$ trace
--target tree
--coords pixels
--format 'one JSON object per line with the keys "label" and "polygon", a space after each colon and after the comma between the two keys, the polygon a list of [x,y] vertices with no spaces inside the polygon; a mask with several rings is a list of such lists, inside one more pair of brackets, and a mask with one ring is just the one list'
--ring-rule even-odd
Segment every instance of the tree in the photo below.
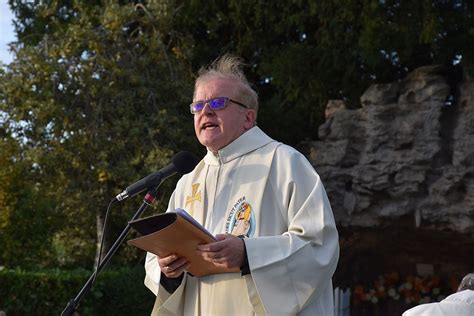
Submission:
{"label": "tree", "polygon": [[359,107],[359,97],[370,84],[396,81],[402,78],[409,72],[418,67],[430,64],[452,65],[457,59],[464,68],[472,68],[474,57],[470,43],[474,30],[473,7],[468,1],[445,1],[367,0],[361,1],[345,0],[311,1],[306,0],[266,1],[235,0],[226,1],[205,1],[186,1],[184,7],[177,12],[173,28],[185,34],[193,40],[191,63],[194,69],[225,52],[232,51],[244,57],[249,63],[249,74],[261,96],[259,123],[276,138],[294,145],[305,139],[317,139],[317,127],[324,121],[324,109],[329,99],[344,99],[351,108]]}
{"label": "tree", "polygon": [[[1,110],[8,114],[8,123],[16,128],[15,135],[22,152],[34,170],[37,190],[50,198],[49,216],[62,217],[60,229],[50,232],[51,248],[55,251],[63,265],[91,266],[91,257],[102,230],[104,212],[108,201],[132,181],[168,163],[171,156],[180,149],[196,147],[187,105],[191,91],[188,70],[180,55],[179,40],[168,36],[169,15],[168,8],[159,4],[146,7],[109,3],[102,6],[77,3],[69,4],[67,14],[73,16],[66,22],[56,16],[64,11],[54,3],[37,5],[38,20],[48,18],[48,30],[38,43],[22,43],[18,48],[16,59],[2,76],[0,86],[3,98]],[[125,226],[132,214],[128,207],[117,214],[115,209],[111,227],[112,237]],[[26,206],[13,211],[30,219]],[[39,208],[37,201],[30,201],[29,208]],[[162,194],[167,197],[172,186],[168,185]],[[97,229],[91,229],[91,224],[97,222]]]}

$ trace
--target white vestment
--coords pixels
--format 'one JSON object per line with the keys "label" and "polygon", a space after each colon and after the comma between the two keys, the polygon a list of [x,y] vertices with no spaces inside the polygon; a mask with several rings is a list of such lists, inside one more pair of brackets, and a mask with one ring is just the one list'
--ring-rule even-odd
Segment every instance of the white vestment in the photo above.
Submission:
{"label": "white vestment", "polygon": [[402,316],[474,316],[474,290],[465,290],[453,294],[449,296],[443,300],[439,302],[426,304],[422,304],[414,307],[404,312]]}
{"label": "white vestment", "polygon": [[169,203],[169,211],[182,207],[213,234],[229,233],[248,236],[244,238],[251,274],[244,276],[239,273],[227,273],[211,275],[198,278],[186,274],[180,286],[170,295],[160,284],[160,269],[155,255],[148,253],[145,265],[146,271],[145,285],[158,295],[153,314],[162,315],[317,315],[328,316],[334,314],[333,303],[332,276],[336,268],[339,254],[338,236],[332,211],[322,183],[317,173],[304,156],[292,148],[271,139],[256,126],[214,155],[210,150],[193,171],[180,179]]}

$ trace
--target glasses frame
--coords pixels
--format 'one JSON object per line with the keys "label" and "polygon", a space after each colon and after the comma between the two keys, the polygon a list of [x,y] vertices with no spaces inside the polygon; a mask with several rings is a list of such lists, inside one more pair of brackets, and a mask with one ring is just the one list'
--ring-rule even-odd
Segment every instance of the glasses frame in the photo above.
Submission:
{"label": "glasses frame", "polygon": [[[215,111],[216,110],[224,109],[227,105],[229,101],[234,103],[246,109],[250,108],[246,105],[242,103],[232,99],[228,97],[217,97],[203,101],[199,101],[193,102],[190,105],[190,110],[191,114],[195,114],[203,110],[206,105],[207,104],[211,110]],[[222,107],[218,108],[212,108],[211,103],[213,101],[218,99],[224,99],[224,104]],[[196,104],[200,104],[198,103],[203,103],[202,109],[197,111],[194,109]]]}

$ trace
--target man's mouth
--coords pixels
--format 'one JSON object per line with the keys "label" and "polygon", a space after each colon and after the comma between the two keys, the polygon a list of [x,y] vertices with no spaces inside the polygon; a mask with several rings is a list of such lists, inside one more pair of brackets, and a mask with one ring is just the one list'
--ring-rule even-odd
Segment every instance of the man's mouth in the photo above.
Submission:
{"label": "man's mouth", "polygon": [[204,123],[201,128],[203,130],[210,130],[218,127],[218,125],[213,123]]}

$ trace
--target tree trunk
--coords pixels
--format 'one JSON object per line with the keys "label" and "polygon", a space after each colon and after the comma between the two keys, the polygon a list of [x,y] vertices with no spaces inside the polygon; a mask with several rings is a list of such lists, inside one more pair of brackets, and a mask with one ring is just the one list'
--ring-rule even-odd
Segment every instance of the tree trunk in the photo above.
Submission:
{"label": "tree trunk", "polygon": [[[96,253],[94,261],[94,267],[96,267],[98,263],[99,258],[102,260],[109,250],[110,246],[109,238],[107,238],[108,234],[107,230],[108,231],[110,231],[110,227],[106,227],[107,231],[104,232],[104,222],[105,216],[103,213],[99,213],[96,217],[96,229],[97,229],[96,233],[97,237],[96,242]],[[102,248],[102,252],[103,253],[99,254],[101,242],[102,238],[105,233],[105,237]]]}

